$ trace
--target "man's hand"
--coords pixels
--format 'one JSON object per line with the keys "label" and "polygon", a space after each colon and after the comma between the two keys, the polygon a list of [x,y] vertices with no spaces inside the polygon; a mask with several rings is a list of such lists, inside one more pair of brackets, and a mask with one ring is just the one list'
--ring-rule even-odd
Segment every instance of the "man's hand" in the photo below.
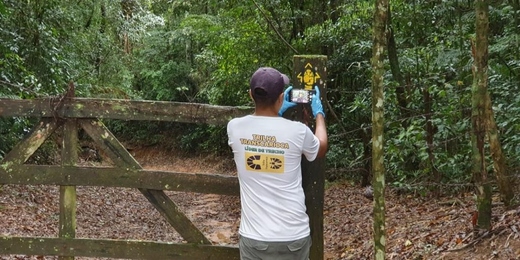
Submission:
{"label": "man's hand", "polygon": [[311,108],[315,119],[320,112],[325,118],[325,114],[323,110],[322,104],[320,98],[320,91],[318,87],[319,86],[315,86],[315,95],[313,95],[311,103]]}
{"label": "man's hand", "polygon": [[290,91],[291,91],[293,87],[291,86],[284,91],[283,103],[278,113],[279,116],[283,116],[286,110],[297,105],[297,104],[290,101]]}

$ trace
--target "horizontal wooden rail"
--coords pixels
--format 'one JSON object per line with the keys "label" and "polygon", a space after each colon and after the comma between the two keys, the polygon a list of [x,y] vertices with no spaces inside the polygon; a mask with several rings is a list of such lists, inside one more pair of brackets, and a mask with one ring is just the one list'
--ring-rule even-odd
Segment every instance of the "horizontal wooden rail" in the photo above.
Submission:
{"label": "horizontal wooden rail", "polygon": [[0,252],[4,255],[13,254],[36,255],[71,256],[135,259],[161,259],[184,260],[202,259],[213,260],[222,260],[220,259],[233,260],[239,260],[239,251],[237,247],[190,244],[164,243],[126,240],[105,240],[83,239],[53,238],[0,237]]}
{"label": "horizontal wooden rail", "polygon": [[57,99],[47,98],[24,100],[8,99],[0,99],[0,117],[49,117],[72,118],[91,118],[110,119],[133,120],[166,121],[190,123],[202,123],[216,125],[225,125],[230,119],[252,113],[253,109],[248,107],[217,106],[206,104],[158,101],[144,101],[113,99],[68,98],[64,98],[61,102]]}
{"label": "horizontal wooden rail", "polygon": [[157,190],[165,190],[225,195],[239,195],[239,186],[237,177],[217,174],[185,173],[161,171],[156,171],[136,169],[127,169],[107,167],[84,167],[41,165],[12,165],[5,163],[0,165],[0,184],[46,185],[87,186],[121,187],[132,188],[137,188]]}

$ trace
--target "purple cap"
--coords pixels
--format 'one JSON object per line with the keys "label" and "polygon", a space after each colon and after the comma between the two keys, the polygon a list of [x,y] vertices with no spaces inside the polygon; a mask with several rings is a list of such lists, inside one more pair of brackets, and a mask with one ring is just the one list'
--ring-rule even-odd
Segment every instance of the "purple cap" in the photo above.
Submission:
{"label": "purple cap", "polygon": [[[257,70],[253,75],[250,81],[250,87],[252,95],[256,98],[269,99],[273,100],[277,99],[284,89],[286,80],[281,73],[277,70],[273,68],[266,67],[262,67]],[[287,79],[288,82],[287,76],[285,76]]]}
{"label": "purple cap", "polygon": [[283,74],[282,75],[284,81],[284,85],[287,86],[290,84],[290,80],[287,75]]}

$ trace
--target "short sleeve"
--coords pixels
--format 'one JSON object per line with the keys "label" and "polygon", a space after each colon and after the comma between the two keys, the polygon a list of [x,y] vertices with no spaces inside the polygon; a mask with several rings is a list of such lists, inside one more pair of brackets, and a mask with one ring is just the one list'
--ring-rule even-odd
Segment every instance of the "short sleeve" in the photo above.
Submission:
{"label": "short sleeve", "polygon": [[307,126],[306,128],[305,135],[303,145],[302,152],[308,161],[314,161],[316,158],[319,150],[320,142],[319,140],[312,132]]}
{"label": "short sleeve", "polygon": [[234,119],[232,119],[232,120],[228,122],[227,127],[228,143],[229,146],[232,146],[233,143],[232,138],[232,133],[234,121]]}

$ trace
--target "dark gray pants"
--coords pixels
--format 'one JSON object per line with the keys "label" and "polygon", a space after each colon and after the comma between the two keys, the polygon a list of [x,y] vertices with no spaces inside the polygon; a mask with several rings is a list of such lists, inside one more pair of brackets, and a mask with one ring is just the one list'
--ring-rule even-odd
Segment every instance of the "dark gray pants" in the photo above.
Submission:
{"label": "dark gray pants", "polygon": [[269,242],[259,241],[240,236],[239,241],[240,259],[243,260],[305,260],[309,259],[309,253],[311,244],[312,244],[310,236],[295,241],[281,242]]}

